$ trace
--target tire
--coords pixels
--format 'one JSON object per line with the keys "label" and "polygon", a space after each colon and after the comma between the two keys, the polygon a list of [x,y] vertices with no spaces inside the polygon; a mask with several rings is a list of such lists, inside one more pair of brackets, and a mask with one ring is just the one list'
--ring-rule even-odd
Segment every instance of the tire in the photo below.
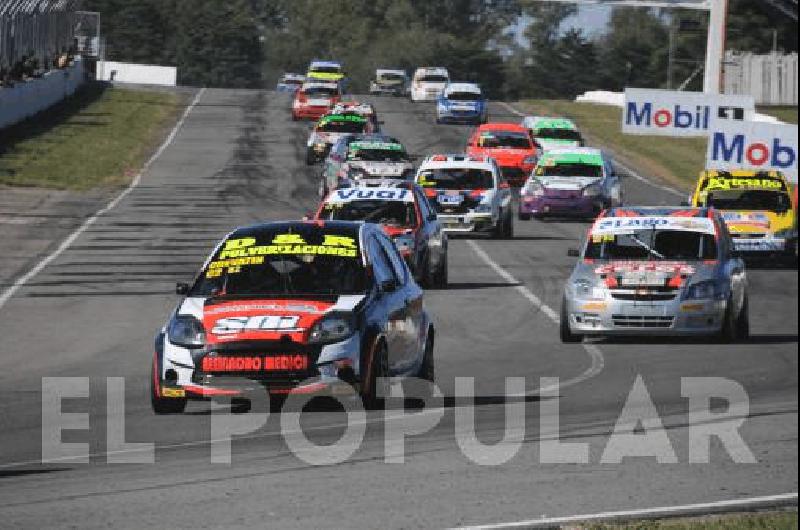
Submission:
{"label": "tire", "polygon": [[317,160],[316,154],[314,153],[312,149],[307,149],[305,160],[306,165],[310,166],[315,164]]}
{"label": "tire", "polygon": [[269,402],[270,412],[281,412],[286,401],[288,396],[287,394],[283,394],[269,393]]}
{"label": "tire", "polygon": [[523,221],[527,221],[531,219],[531,215],[532,214],[519,212],[518,215],[518,219]]}
{"label": "tire", "polygon": [[158,415],[173,414],[179,414],[184,412],[187,402],[187,398],[163,398],[158,395],[156,384],[156,380],[160,381],[159,376],[156,371],[156,361],[155,358],[151,370],[151,393],[151,407],[154,413]]}
{"label": "tire", "polygon": [[436,271],[434,275],[434,286],[439,289],[443,289],[447,287],[448,281],[448,266],[447,253],[445,253],[439,266]]}
{"label": "tire", "polygon": [[423,360],[418,374],[418,378],[428,381],[432,383],[435,381],[435,364],[433,352],[434,346],[434,338],[433,331],[429,329],[429,331],[425,346],[425,350],[423,354]]}
{"label": "tire", "polygon": [[560,338],[562,343],[579,343],[582,341],[582,337],[573,333],[570,327],[569,322],[566,299],[562,299],[562,303],[560,315],[560,321],[559,326]]}
{"label": "tire", "polygon": [[739,341],[747,341],[750,336],[749,304],[749,299],[745,296],[742,307],[737,318],[736,327],[736,336]]}
{"label": "tire", "polygon": [[727,305],[722,326],[716,337],[718,343],[729,344],[735,342],[737,338],[737,329],[736,329],[738,317],[733,315],[732,306],[732,299],[729,299]]}
{"label": "tire", "polygon": [[506,217],[506,221],[504,224],[504,235],[503,233],[505,239],[513,239],[514,235],[514,228],[513,215],[509,212]]}
{"label": "tire", "polygon": [[[374,354],[370,360],[369,369],[364,371],[362,368],[362,373],[368,374],[369,380],[364,382],[362,386],[361,395],[365,409],[370,410],[383,409],[385,404],[385,399],[381,397],[377,387],[379,378],[384,377],[388,377],[389,372],[388,367],[388,352],[384,341],[380,340],[375,348]],[[388,393],[384,391],[384,396]]]}

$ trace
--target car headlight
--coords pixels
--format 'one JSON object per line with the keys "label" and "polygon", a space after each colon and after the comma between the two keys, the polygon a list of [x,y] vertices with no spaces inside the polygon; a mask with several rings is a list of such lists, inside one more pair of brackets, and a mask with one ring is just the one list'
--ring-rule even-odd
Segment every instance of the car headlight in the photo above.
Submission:
{"label": "car headlight", "polygon": [[573,281],[572,285],[577,299],[590,300],[601,300],[605,297],[602,289],[596,287],[594,282],[588,279],[580,278]]}
{"label": "car headlight", "polygon": [[705,280],[689,285],[684,292],[683,299],[686,300],[711,299],[726,299],[727,293],[723,286],[712,280]]}
{"label": "car headlight", "polygon": [[529,195],[535,197],[540,197],[544,196],[545,192],[545,188],[537,181],[531,181],[526,187],[522,195]]}
{"label": "car headlight", "polygon": [[535,165],[538,161],[538,156],[534,155],[530,155],[532,156],[528,156],[523,159],[523,164],[528,165]]}
{"label": "car headlight", "polygon": [[326,343],[337,342],[347,338],[354,333],[353,315],[343,314],[337,314],[333,313],[324,317],[312,327],[309,337],[308,342],[312,344],[322,344]]}
{"label": "car headlight", "polygon": [[583,189],[582,193],[584,197],[596,197],[601,195],[603,191],[601,186],[598,184],[591,184]]}
{"label": "car headlight", "polygon": [[206,341],[205,331],[201,322],[191,315],[175,315],[169,324],[167,331],[168,338],[171,344],[188,348],[196,348],[204,346]]}

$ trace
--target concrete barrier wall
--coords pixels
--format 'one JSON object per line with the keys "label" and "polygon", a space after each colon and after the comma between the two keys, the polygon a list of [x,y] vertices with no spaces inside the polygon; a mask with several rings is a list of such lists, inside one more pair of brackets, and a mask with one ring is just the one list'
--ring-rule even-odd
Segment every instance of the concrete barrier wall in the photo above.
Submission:
{"label": "concrete barrier wall", "polygon": [[73,65],[65,69],[50,71],[41,78],[18,83],[13,87],[0,88],[0,129],[10,126],[34,115],[56,104],[68,96],[73,95],[85,81],[84,66],[80,58],[76,58]]}
{"label": "concrete barrier wall", "polygon": [[112,81],[116,83],[125,83],[146,84],[168,86],[175,86],[177,81],[177,67],[172,67],[105,61],[99,61],[97,67],[97,76],[98,80],[107,81]]}

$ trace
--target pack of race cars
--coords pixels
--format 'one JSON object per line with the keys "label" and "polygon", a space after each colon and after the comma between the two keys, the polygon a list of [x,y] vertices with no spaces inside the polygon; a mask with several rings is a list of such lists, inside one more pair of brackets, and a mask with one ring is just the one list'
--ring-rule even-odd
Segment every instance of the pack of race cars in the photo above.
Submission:
{"label": "pack of race cars", "polygon": [[381,407],[386,376],[414,376],[433,382],[435,326],[423,303],[423,288],[447,288],[449,237],[480,234],[502,239],[514,238],[514,218],[577,217],[593,221],[582,247],[567,252],[578,260],[563,289],[559,338],[567,344],[591,337],[626,335],[710,336],[728,342],[748,337],[749,321],[745,254],[797,257],[797,199],[785,177],[777,172],[703,172],[688,203],[673,207],[625,206],[622,180],[606,152],[588,147],[574,123],[566,118],[530,116],[518,123],[488,123],[488,105],[478,85],[452,82],[444,67],[421,67],[410,79],[402,69],[379,68],[369,90],[373,94],[408,95],[412,101],[436,101],[436,122],[475,123],[464,153],[439,153],[420,158],[409,153],[401,141],[382,132],[375,105],[345,97],[343,65],[335,61],[312,61],[305,76],[285,74],[277,90],[292,93],[291,117],[315,121],[306,144],[306,164],[320,164],[319,206],[302,220],[265,223],[235,229],[218,244],[192,283],[177,284],[182,299],[156,337],[151,380],[151,403],[156,414],[182,412],[189,400],[244,397],[254,390],[267,390],[277,407],[289,393],[360,395],[367,406]]}

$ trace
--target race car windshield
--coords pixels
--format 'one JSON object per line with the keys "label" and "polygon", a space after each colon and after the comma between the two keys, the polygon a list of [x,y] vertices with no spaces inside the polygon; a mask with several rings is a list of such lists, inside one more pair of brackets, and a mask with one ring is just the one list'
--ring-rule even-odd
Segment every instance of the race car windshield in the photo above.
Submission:
{"label": "race car windshield", "polygon": [[392,149],[359,149],[350,152],[348,155],[348,160],[358,161],[379,162],[404,162],[408,160],[405,151]]}
{"label": "race car windshield", "polygon": [[450,80],[446,76],[436,75],[425,75],[418,79],[419,82],[436,83],[446,83]]}
{"label": "race car windshield", "polygon": [[425,171],[419,176],[418,183],[424,187],[429,187],[446,190],[465,190],[486,189],[495,187],[492,172],[486,170],[474,168],[439,168]]}
{"label": "race car windshield", "polygon": [[744,191],[734,190],[728,190],[726,191],[720,191],[708,192],[706,202],[706,206],[712,206],[721,210],[763,210],[777,212],[787,212],[791,207],[791,201],[789,195],[783,192],[779,192],[764,190],[748,190]]}
{"label": "race car windshield", "polygon": [[564,164],[558,164],[550,166],[538,167],[536,170],[536,176],[555,177],[585,177],[598,178],[602,177],[602,167],[597,165],[576,163],[566,163]]}
{"label": "race car windshield", "polygon": [[317,96],[328,97],[336,95],[336,89],[332,87],[309,87],[303,91],[305,95],[310,96]]}
{"label": "race car windshield", "polygon": [[316,73],[335,74],[339,74],[342,70],[338,67],[332,66],[319,66],[311,68],[311,71]]}
{"label": "race car windshield", "polygon": [[579,132],[575,130],[559,128],[544,128],[539,130],[534,134],[538,138],[554,140],[562,140],[579,142],[582,138]]}
{"label": "race car windshield", "polygon": [[365,131],[366,121],[352,120],[343,121],[333,120],[320,124],[317,128],[318,131],[323,132],[348,133],[361,133]]}
{"label": "race car windshield", "polygon": [[360,255],[358,238],[351,234],[344,236],[334,233],[321,233],[317,231],[305,231],[298,233],[259,233],[255,236],[233,237],[223,244],[208,263],[190,292],[188,296],[284,296],[346,294],[357,294],[365,292],[367,285],[367,278]]}
{"label": "race car windshield", "polygon": [[715,238],[712,234],[679,230],[663,230],[644,229],[625,234],[601,235],[591,234],[584,258],[590,259],[609,260],[683,260],[687,261],[700,260],[711,260],[717,258],[717,250]]}
{"label": "race car windshield", "polygon": [[484,134],[479,137],[478,146],[482,148],[494,148],[517,149],[531,149],[531,142],[528,136],[522,133],[506,132],[493,132],[490,134]]}
{"label": "race car windshield", "polygon": [[388,73],[384,73],[386,74],[381,74],[378,78],[379,81],[384,82],[402,82],[406,77],[400,74]]}
{"label": "race car windshield", "polygon": [[454,101],[477,101],[481,100],[481,95],[477,93],[471,92],[455,92],[448,94],[447,99]]}
{"label": "race car windshield", "polygon": [[417,218],[414,204],[410,202],[377,200],[358,200],[350,202],[326,204],[322,213],[322,219],[329,220],[364,221],[379,224],[402,227],[413,228],[417,227]]}

